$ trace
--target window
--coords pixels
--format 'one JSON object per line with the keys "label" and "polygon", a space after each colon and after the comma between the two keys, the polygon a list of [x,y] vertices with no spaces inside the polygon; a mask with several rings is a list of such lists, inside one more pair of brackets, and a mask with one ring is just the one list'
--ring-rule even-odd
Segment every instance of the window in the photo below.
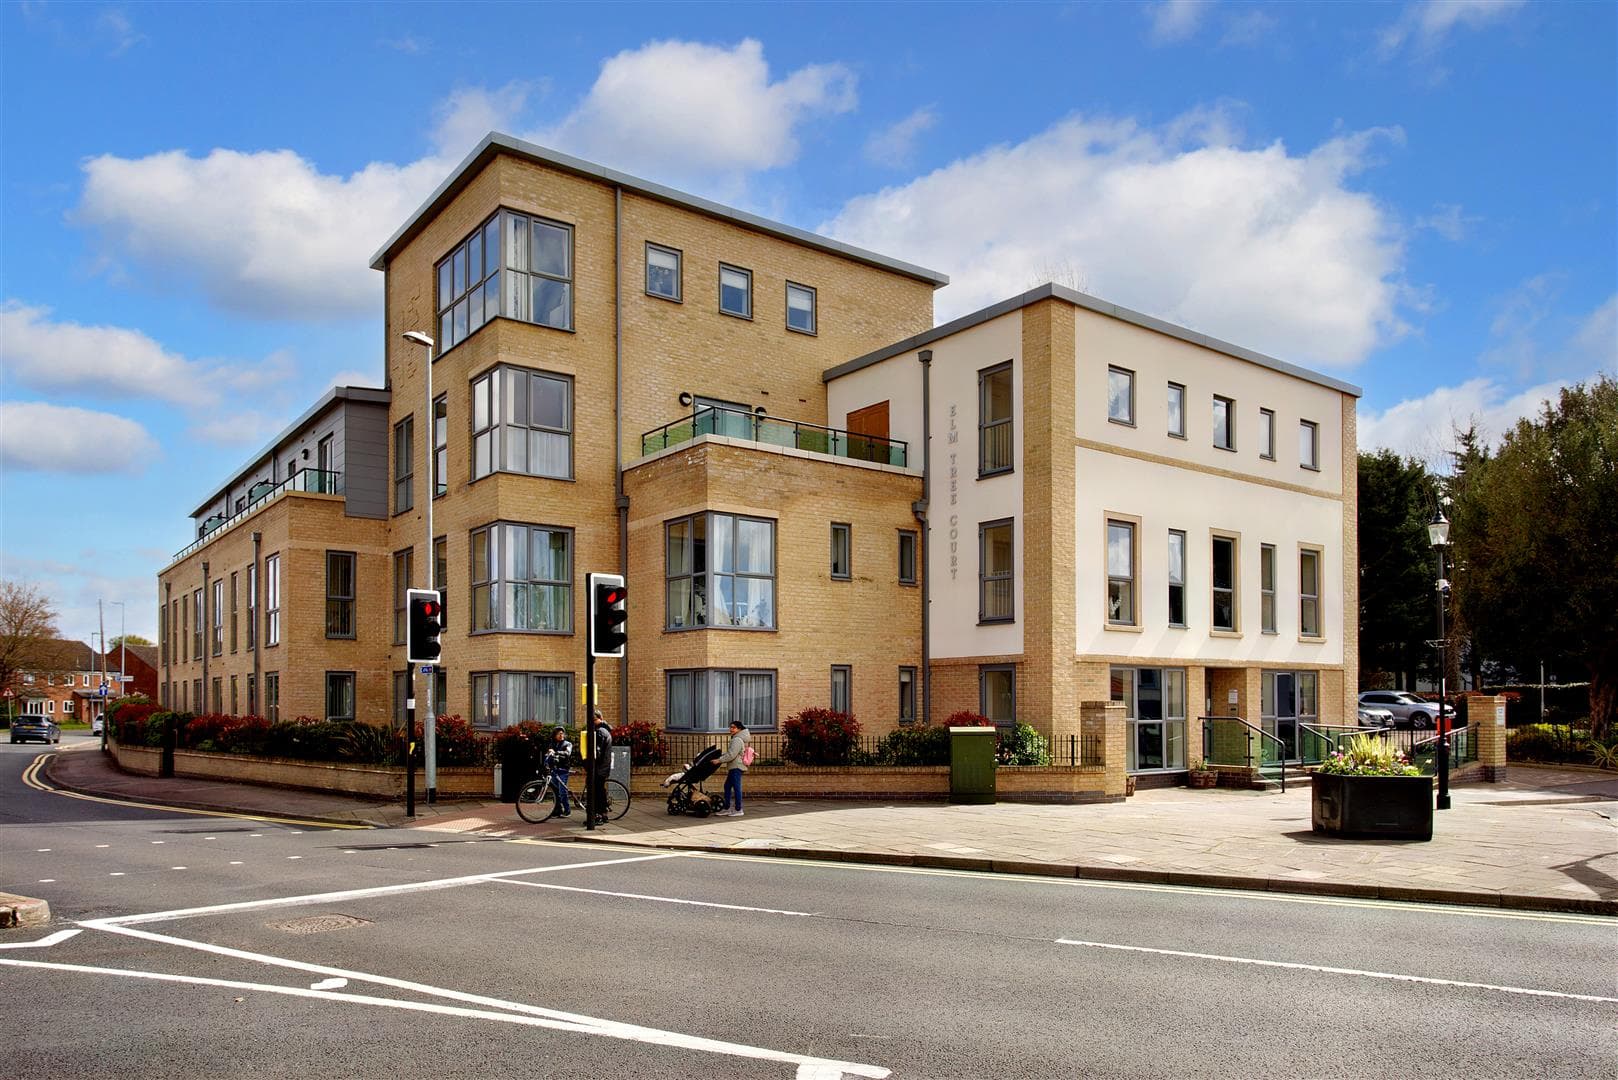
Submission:
{"label": "window", "polygon": [[770,730],[776,726],[776,672],[767,670],[698,669],[694,670],[671,670],[666,673],[667,699],[667,726],[670,730],[725,731],[732,719],[739,719],[749,730]]}
{"label": "window", "polygon": [[75,703],[72,698],[67,698],[62,703],[62,713],[69,714],[73,713]]}
{"label": "window", "polygon": [[1013,621],[1015,617],[1014,604],[1014,578],[1013,523],[1010,519],[980,524],[980,591],[979,622]]}
{"label": "window", "polygon": [[1171,626],[1182,627],[1187,626],[1185,605],[1186,587],[1186,533],[1178,530],[1170,530],[1168,534],[1168,621]]}
{"label": "window", "polygon": [[326,556],[326,638],[350,639],[355,637],[355,567],[356,557],[354,553],[327,551]]}
{"label": "window", "polygon": [[246,679],[246,693],[247,715],[258,715],[257,690],[257,684],[254,674],[247,674]]}
{"label": "window", "polygon": [[[91,674],[85,674],[81,676],[82,680],[82,686],[86,688],[91,686]],[[72,679],[71,674],[68,678],[68,685],[71,685]]]}
{"label": "window", "polygon": [[561,479],[572,479],[571,430],[571,379],[520,368],[501,366],[475,380],[472,385],[473,415],[473,479],[498,471]]}
{"label": "window", "polygon": [[472,632],[521,631],[571,633],[573,629],[571,547],[571,529],[501,523],[475,530],[471,536],[472,566]]}
{"label": "window", "polygon": [[393,554],[393,632],[392,643],[396,644],[406,644],[408,629],[408,594],[413,572],[413,549],[406,549]]}
{"label": "window", "polygon": [[898,535],[898,579],[901,584],[917,584],[917,553],[918,535],[912,531],[901,530]]}
{"label": "window", "polygon": [[47,700],[46,705],[47,709],[47,713],[54,714],[56,702],[53,700]]}
{"label": "window", "polygon": [[751,271],[721,264],[719,275],[719,306],[722,313],[748,319],[752,319],[751,291],[752,285],[752,276]]}
{"label": "window", "polygon": [[232,674],[230,677],[230,712],[233,716],[239,714],[238,679],[238,675]]}
{"label": "window", "polygon": [[1259,444],[1260,457],[1269,460],[1275,460],[1275,413],[1269,409],[1260,409]]}
{"label": "window", "polygon": [[646,281],[645,290],[647,294],[678,302],[682,301],[682,254],[679,250],[649,243],[646,243]]}
{"label": "window", "polygon": [[325,675],[326,697],[326,720],[331,721],[352,721],[355,717],[355,672],[336,672],[328,671]]}
{"label": "window", "polygon": [[222,677],[215,676],[211,680],[210,690],[211,694],[210,701],[211,711],[215,713],[222,713]]}
{"label": "window", "polygon": [[224,649],[224,597],[225,579],[221,577],[213,582],[212,608],[210,625],[211,629],[211,650],[213,656],[222,656]]}
{"label": "window", "polygon": [[475,727],[496,729],[527,721],[535,721],[548,726],[569,726],[572,722],[572,675],[564,673],[520,672],[472,673],[472,722]]}
{"label": "window", "polygon": [[830,672],[830,707],[833,711],[852,714],[852,700],[851,691],[852,667],[847,665],[832,665]]}
{"label": "window", "polygon": [[1213,445],[1218,448],[1235,451],[1234,413],[1236,405],[1232,399],[1216,395],[1213,398]]}
{"label": "window", "polygon": [[1276,633],[1275,600],[1275,546],[1270,544],[1262,544],[1260,550],[1261,633]]}
{"label": "window", "polygon": [[979,477],[1011,471],[1013,466],[1012,364],[1008,362],[979,372]]}
{"label": "window", "polygon": [[1108,396],[1107,405],[1109,421],[1131,426],[1135,424],[1134,379],[1134,372],[1127,369],[1108,366],[1107,383]]}
{"label": "window", "polygon": [[441,395],[433,401],[433,445],[434,449],[432,470],[433,498],[441,497],[447,493],[447,396]]}
{"label": "window", "polygon": [[408,416],[394,426],[394,514],[413,508],[413,416]]}
{"label": "window", "polygon": [[1183,770],[1186,766],[1186,673],[1183,669],[1113,667],[1110,672],[1111,700],[1124,704],[1126,723],[1126,771]]}
{"label": "window", "polygon": [[666,628],[671,630],[706,626],[774,629],[776,625],[775,602],[775,521],[708,512],[666,523]]}
{"label": "window", "polygon": [[572,330],[573,229],[565,224],[504,210],[494,215],[437,265],[437,306],[439,313],[439,350],[444,352],[460,343],[491,319],[501,316],[563,330]]}
{"label": "window", "polygon": [[251,650],[256,648],[257,632],[256,616],[257,612],[257,565],[249,565],[247,572],[247,627],[246,642],[247,648]]}
{"label": "window", "polygon": [[1322,556],[1319,549],[1300,549],[1299,559],[1300,622],[1299,627],[1300,637],[1321,637],[1320,600],[1320,565]]}
{"label": "window", "polygon": [[181,663],[188,662],[188,644],[190,636],[189,627],[189,607],[185,604],[182,593],[182,599],[173,601],[178,614],[177,620],[180,624],[179,649]]}
{"label": "window", "polygon": [[832,523],[830,535],[830,575],[833,579],[846,580],[851,579],[851,525],[844,523]]}
{"label": "window", "polygon": [[433,546],[434,567],[433,571],[434,583],[433,587],[440,593],[440,630],[448,628],[447,577],[447,538],[441,537],[435,540]]}
{"label": "window", "polygon": [[235,571],[230,576],[229,588],[230,594],[230,653],[237,654],[238,648],[239,604],[238,575]]}
{"label": "window", "polygon": [[1299,461],[1302,468],[1319,471],[1319,440],[1318,423],[1302,419],[1300,423],[1299,438]]}
{"label": "window", "polygon": [[913,722],[917,717],[916,694],[917,668],[908,666],[901,666],[898,670],[898,719],[900,723]]}
{"label": "window", "polygon": [[979,668],[980,707],[979,712],[992,723],[998,725],[1009,725],[1015,722],[1015,668],[1011,665],[984,665]]}
{"label": "window", "polygon": [[[171,627],[169,617],[169,605],[161,604],[159,610],[160,628],[159,626],[161,649],[160,664],[166,668],[170,663],[171,637]],[[163,703],[167,704],[166,697]]]}
{"label": "window", "polygon": [[206,711],[206,704],[203,695],[203,684],[201,678],[192,679],[190,698],[192,708],[198,712]]}
{"label": "window", "polygon": [[266,557],[265,564],[266,615],[265,642],[266,646],[275,646],[279,644],[280,636],[280,560],[277,554]]}
{"label": "window", "polygon": [[1169,435],[1182,439],[1186,437],[1185,422],[1185,387],[1181,384],[1169,382],[1167,394],[1167,430]]}
{"label": "window", "polygon": [[817,332],[817,293],[813,288],[788,282],[786,286],[786,325],[789,330],[813,335]]}
{"label": "window", "polygon": [[1236,584],[1237,568],[1236,557],[1237,541],[1234,537],[1214,535],[1212,539],[1212,629],[1235,632],[1238,628],[1238,618]]}
{"label": "window", "polygon": [[1136,608],[1136,559],[1135,555],[1136,527],[1134,523],[1110,518],[1107,522],[1107,623],[1115,625],[1133,626],[1138,624]]}
{"label": "window", "polygon": [[193,591],[192,618],[192,653],[194,659],[201,659],[204,651],[204,627],[205,619],[203,590],[199,588]]}

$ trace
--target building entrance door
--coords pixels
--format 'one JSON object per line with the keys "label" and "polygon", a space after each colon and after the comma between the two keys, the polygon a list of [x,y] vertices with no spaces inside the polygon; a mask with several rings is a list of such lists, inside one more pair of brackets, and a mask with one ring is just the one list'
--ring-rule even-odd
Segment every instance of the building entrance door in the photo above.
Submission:
{"label": "building entrance door", "polygon": [[1317,673],[1306,671],[1264,671],[1262,675],[1262,727],[1279,741],[1279,746],[1266,740],[1265,756],[1279,755],[1279,760],[1290,763],[1301,763],[1300,726],[1318,722],[1317,689]]}

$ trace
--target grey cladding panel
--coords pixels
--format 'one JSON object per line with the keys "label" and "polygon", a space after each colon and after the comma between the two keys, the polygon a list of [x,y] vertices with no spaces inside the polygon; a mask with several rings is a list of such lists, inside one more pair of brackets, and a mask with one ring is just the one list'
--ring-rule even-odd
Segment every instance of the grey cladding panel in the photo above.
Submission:
{"label": "grey cladding panel", "polygon": [[347,460],[345,475],[346,512],[352,516],[383,518],[389,516],[389,485],[390,433],[388,423],[388,411],[385,405],[348,402],[345,409],[346,422]]}

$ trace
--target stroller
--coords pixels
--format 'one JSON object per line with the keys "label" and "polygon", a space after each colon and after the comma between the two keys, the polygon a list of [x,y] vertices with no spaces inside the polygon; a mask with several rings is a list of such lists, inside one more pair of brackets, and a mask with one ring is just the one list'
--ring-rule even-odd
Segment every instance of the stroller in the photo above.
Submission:
{"label": "stroller", "polygon": [[721,753],[719,748],[711,746],[701,751],[689,764],[669,775],[660,785],[671,788],[667,802],[667,809],[670,816],[685,813],[700,817],[708,817],[715,809],[712,797],[700,789],[699,785],[715,773]]}

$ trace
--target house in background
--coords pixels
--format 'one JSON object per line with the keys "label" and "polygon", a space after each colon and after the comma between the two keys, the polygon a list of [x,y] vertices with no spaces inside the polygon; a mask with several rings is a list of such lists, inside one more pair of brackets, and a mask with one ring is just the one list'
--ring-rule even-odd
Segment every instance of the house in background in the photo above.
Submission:
{"label": "house in background", "polygon": [[[116,647],[104,658],[84,642],[60,639],[49,644],[45,661],[35,669],[21,672],[13,686],[11,703],[16,713],[46,715],[60,723],[90,722],[102,713],[106,701],[124,694],[144,693],[156,701],[158,689],[155,665],[155,648],[130,645],[125,656],[126,672],[132,679],[119,690],[119,651]],[[106,696],[99,693],[104,678],[107,684]]]}

